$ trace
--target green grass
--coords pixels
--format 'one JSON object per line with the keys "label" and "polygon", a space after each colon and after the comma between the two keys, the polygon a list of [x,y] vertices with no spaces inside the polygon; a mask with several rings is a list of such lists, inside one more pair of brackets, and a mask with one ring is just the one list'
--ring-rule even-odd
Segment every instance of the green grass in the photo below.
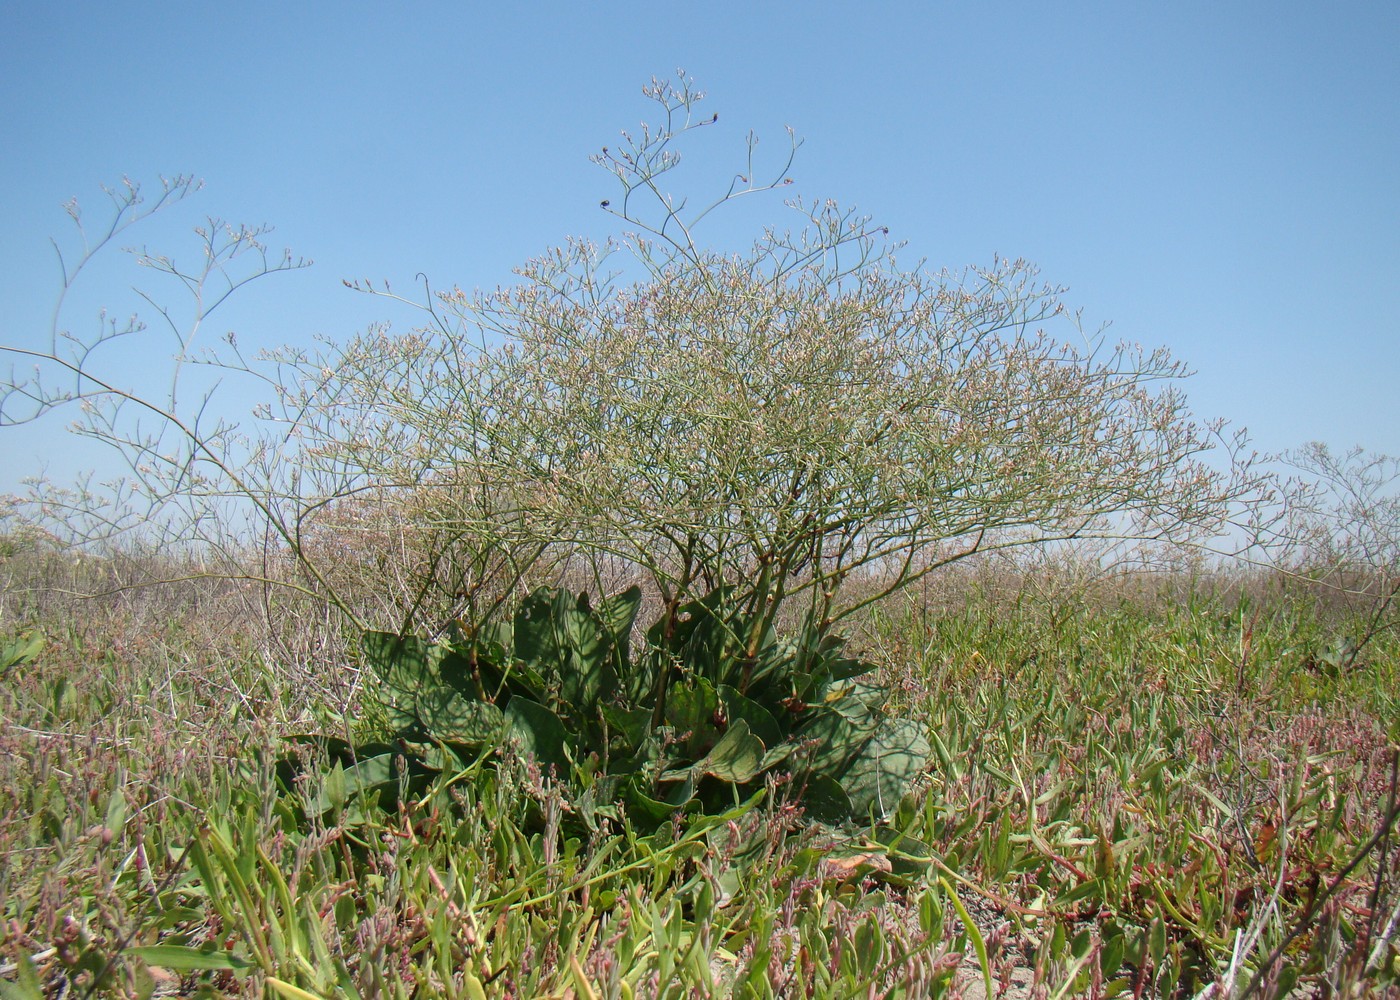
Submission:
{"label": "green grass", "polygon": [[[652,833],[621,822],[585,830],[567,790],[509,752],[463,763],[404,793],[393,811],[360,808],[331,771],[309,769],[290,794],[279,794],[275,764],[291,732],[373,729],[357,710],[354,665],[334,640],[318,655],[283,663],[255,623],[188,594],[160,601],[134,596],[96,604],[9,600],[0,639],[41,628],[48,641],[35,659],[4,670],[0,691],[0,996],[147,995],[490,997],[933,997],[991,978],[994,993],[1013,981],[1043,996],[1190,995],[1225,977],[1239,990],[1259,971],[1263,993],[1289,986],[1397,989],[1396,939],[1381,940],[1400,893],[1400,852],[1387,840],[1352,864],[1383,827],[1400,724],[1400,659],[1392,636],[1375,641],[1352,671],[1331,671],[1317,654],[1346,629],[1305,599],[1275,591],[1245,599],[1143,590],[1052,601],[1008,598],[969,583],[949,600],[899,599],[873,612],[860,639],[885,666],[903,713],[927,723],[936,759],[887,827],[829,829],[806,824],[782,785],[724,815],[680,819]],[[1276,948],[1280,964],[1259,970]]]}

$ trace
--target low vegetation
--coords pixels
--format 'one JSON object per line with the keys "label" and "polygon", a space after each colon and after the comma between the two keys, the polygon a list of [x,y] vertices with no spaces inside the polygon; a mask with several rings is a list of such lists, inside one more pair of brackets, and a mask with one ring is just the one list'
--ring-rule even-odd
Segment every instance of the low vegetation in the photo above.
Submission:
{"label": "low vegetation", "polygon": [[[413,767],[411,746],[389,742],[396,722],[360,702],[372,661],[347,644],[307,671],[338,663],[337,687],[266,662],[237,620],[222,620],[194,584],[157,602],[125,595],[79,604],[23,590],[11,556],[5,628],[42,627],[5,654],[0,894],[5,920],[1,990],[26,998],[60,992],[389,996],[955,996],[982,981],[1044,995],[1191,995],[1220,980],[1275,996],[1291,986],[1381,989],[1397,980],[1394,745],[1400,736],[1400,659],[1389,636],[1343,669],[1320,658],[1345,632],[1308,593],[1266,578],[1116,584],[1056,600],[1003,574],[971,573],[944,591],[879,604],[862,623],[860,641],[880,662],[891,714],[927,725],[934,757],[885,820],[814,821],[793,784],[780,776],[698,810],[616,810],[508,741],[467,754],[443,744],[417,745],[435,766]],[[400,769],[389,785],[365,780],[340,754],[379,738]],[[288,738],[310,729],[343,737],[308,745],[289,769]]]}

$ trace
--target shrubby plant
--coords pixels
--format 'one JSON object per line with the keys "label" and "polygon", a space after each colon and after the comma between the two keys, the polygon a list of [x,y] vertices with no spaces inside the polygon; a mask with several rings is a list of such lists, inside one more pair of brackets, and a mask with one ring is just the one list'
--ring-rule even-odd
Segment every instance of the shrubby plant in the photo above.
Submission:
{"label": "shrubby plant", "polygon": [[1355,666],[1367,647],[1400,625],[1396,612],[1400,582],[1400,459],[1355,449],[1340,453],[1317,441],[1278,457],[1278,464],[1292,473],[1273,497],[1273,502],[1252,507],[1251,531],[1271,564],[1294,579],[1306,581],[1343,615],[1342,631],[1314,653],[1313,664],[1332,672],[1346,672]]}
{"label": "shrubby plant", "polygon": [[[41,492],[35,500],[84,543],[138,531],[211,547],[211,572],[246,577],[330,604],[355,626],[445,642],[401,657],[369,654],[393,678],[406,663],[463,656],[468,674],[445,679],[441,696],[487,663],[512,681],[469,691],[476,714],[510,712],[507,696],[545,706],[575,739],[606,718],[614,679],[632,754],[648,740],[680,740],[674,706],[701,691],[758,704],[776,723],[771,740],[815,740],[802,721],[814,700],[852,699],[846,721],[875,733],[883,723],[863,665],[840,657],[842,624],[863,607],[956,561],[986,550],[1100,536],[1158,538],[1213,532],[1250,483],[1206,464],[1221,428],[1195,424],[1176,385],[1187,371],[1167,354],[1090,337],[1028,263],[1003,260],[959,273],[901,269],[885,230],[832,202],[791,202],[799,227],[767,230],[744,252],[722,253],[698,243],[696,228],[709,213],[739,197],[789,186],[791,156],[770,182],[756,182],[752,136],[747,170],[698,211],[662,189],[684,139],[718,119],[697,113],[701,96],[684,76],[646,89],[662,119],[595,157],[621,188],[601,205],[626,227],[602,246],[575,240],[525,265],[512,288],[427,295],[425,326],[402,335],[380,327],[340,345],[243,357],[233,336],[201,362],[261,384],[271,395],[249,420],[215,420],[210,402],[178,391],[155,400],[101,377],[98,348],[137,326],[83,345],[53,330],[48,348],[5,348],[41,366],[38,378],[10,380],[2,412],[11,422],[77,404],[84,431],[116,447],[133,471],[112,488]],[[531,601],[589,616],[588,599],[535,588],[583,579],[597,595],[621,581],[657,607],[655,621],[598,684],[586,717],[573,717],[535,682],[519,624]],[[211,224],[200,229],[202,268],[187,275],[169,258],[143,252],[138,263],[177,277],[193,294],[192,322],[178,338],[177,375],[192,362],[191,341],[208,311],[246,281],[299,263],[269,257],[258,232]],[[126,187],[107,238],[143,215],[138,188]],[[671,763],[695,767],[736,730],[722,727]],[[366,607],[345,583],[382,578],[386,601]],[[167,181],[157,204],[184,196],[191,184]],[[573,660],[555,680],[558,691],[579,682]],[[232,515],[251,516],[251,528],[230,534]],[[422,737],[454,736],[425,721]]]}
{"label": "shrubby plant", "polygon": [[[524,266],[518,285],[491,293],[446,292],[425,304],[433,323],[403,338],[373,335],[349,346],[338,360],[339,404],[381,414],[394,446],[335,441],[328,451],[371,481],[413,486],[435,510],[438,531],[478,539],[484,548],[528,537],[640,568],[670,608],[730,584],[733,604],[771,622],[793,607],[819,631],[833,627],[860,606],[960,558],[991,548],[1105,534],[1155,537],[1216,528],[1243,487],[1204,464],[1218,429],[1195,425],[1175,384],[1186,372],[1166,354],[1085,338],[1051,286],[1040,285],[1028,263],[999,260],[959,275],[900,270],[882,230],[829,202],[803,209],[798,234],[770,230],[744,254],[703,250],[694,240],[695,219],[659,188],[662,176],[680,161],[673,147],[688,132],[714,121],[694,114],[699,95],[683,82],[652,87],[666,123],[597,158],[619,177],[624,195],[604,205],[633,227],[616,243],[573,242]],[[854,576],[880,577],[884,586],[843,601],[843,585]],[[648,218],[644,198],[652,197],[660,218]]]}

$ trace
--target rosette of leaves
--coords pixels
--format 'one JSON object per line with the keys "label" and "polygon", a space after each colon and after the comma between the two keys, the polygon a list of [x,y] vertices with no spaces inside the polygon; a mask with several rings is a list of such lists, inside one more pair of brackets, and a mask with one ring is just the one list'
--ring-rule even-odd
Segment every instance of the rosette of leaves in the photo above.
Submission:
{"label": "rosette of leaves", "polygon": [[792,637],[778,636],[770,615],[756,619],[746,605],[729,601],[729,588],[719,588],[703,598],[680,607],[669,623],[659,622],[648,632],[648,649],[669,668],[676,687],[666,687],[663,715],[675,724],[704,719],[703,709],[716,706],[714,717],[731,727],[742,727],[764,745],[762,772],[780,768],[793,774],[809,814],[824,820],[883,818],[891,814],[932,752],[921,724],[886,714],[889,692],[874,680],[874,665],[845,654],[843,637],[808,625]]}
{"label": "rosette of leaves", "polygon": [[578,814],[590,825],[625,808],[634,822],[663,822],[679,811],[719,812],[751,797],[771,773],[790,772],[810,815],[825,821],[881,819],[892,812],[931,752],[921,726],[885,714],[886,690],[872,682],[872,665],[844,655],[839,637],[806,633],[782,639],[765,623],[756,656],[746,656],[754,624],[719,591],[674,610],[646,631],[646,646],[634,656],[630,641],[642,596],[637,587],[598,601],[560,589],[540,588],[524,599],[513,618],[442,643],[374,631],[363,636],[363,652],[380,679],[375,692],[393,730],[391,743],[372,745],[369,757],[355,758],[337,746],[349,785],[392,793],[406,778],[448,765],[444,753],[464,761],[508,744],[571,783]]}

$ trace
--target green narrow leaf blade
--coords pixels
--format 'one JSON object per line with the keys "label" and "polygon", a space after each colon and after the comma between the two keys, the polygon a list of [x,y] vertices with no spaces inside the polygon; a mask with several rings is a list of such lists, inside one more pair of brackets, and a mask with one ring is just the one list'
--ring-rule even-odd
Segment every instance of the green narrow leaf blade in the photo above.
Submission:
{"label": "green narrow leaf blade", "polygon": [[168,944],[162,945],[131,947],[124,950],[127,956],[138,959],[147,965],[179,971],[232,971],[236,973],[245,973],[253,967],[253,963],[226,950],[213,947],[194,947]]}

